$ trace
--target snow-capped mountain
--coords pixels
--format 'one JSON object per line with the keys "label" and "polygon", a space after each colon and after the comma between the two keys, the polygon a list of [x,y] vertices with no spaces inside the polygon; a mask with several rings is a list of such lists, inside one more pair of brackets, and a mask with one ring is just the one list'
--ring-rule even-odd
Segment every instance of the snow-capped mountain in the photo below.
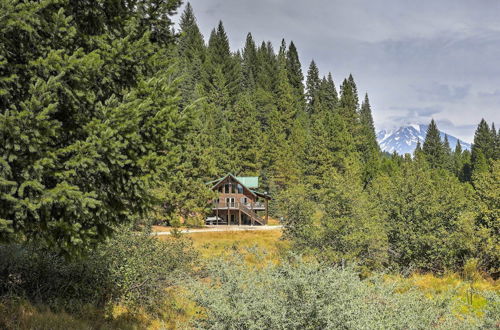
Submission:
{"label": "snow-capped mountain", "polygon": [[[428,125],[416,124],[405,126],[403,126],[393,130],[383,130],[378,132],[377,137],[381,150],[391,153],[395,151],[399,154],[404,155],[402,154],[408,153],[412,154],[419,140],[422,145],[427,131]],[[447,134],[450,147],[454,150],[458,140],[456,137]],[[471,145],[463,141],[459,141],[463,149],[470,149]],[[440,132],[442,140],[444,139],[446,132]]]}

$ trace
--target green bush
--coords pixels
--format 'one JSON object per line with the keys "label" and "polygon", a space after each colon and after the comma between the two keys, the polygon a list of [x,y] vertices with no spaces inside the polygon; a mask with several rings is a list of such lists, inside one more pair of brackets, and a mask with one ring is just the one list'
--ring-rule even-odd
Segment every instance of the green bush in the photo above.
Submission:
{"label": "green bush", "polygon": [[59,255],[32,245],[27,246],[15,245],[0,246],[0,294],[24,297],[33,302],[40,302],[55,306],[63,306],[67,311],[85,304],[103,307],[112,303],[116,303],[153,310],[165,295],[165,288],[172,284],[181,273],[188,270],[196,256],[191,246],[191,242],[185,239],[158,240],[147,233],[134,233],[127,230],[118,231],[115,236],[99,246],[85,258],[69,261]]}
{"label": "green bush", "polygon": [[[427,329],[431,328],[448,329],[487,328],[500,318],[498,311],[493,308],[487,312],[482,319],[472,315],[455,315],[452,300],[445,298],[429,299],[415,289],[404,292],[378,278],[360,280],[358,274],[350,269],[331,268],[315,263],[300,261],[298,262],[286,262],[278,266],[270,266],[251,269],[242,263],[219,262],[210,266],[208,270],[209,281],[204,281],[194,284],[193,298],[205,311],[195,322],[194,326],[210,329]],[[498,305],[499,300],[497,295],[491,298],[497,301],[491,305]]]}

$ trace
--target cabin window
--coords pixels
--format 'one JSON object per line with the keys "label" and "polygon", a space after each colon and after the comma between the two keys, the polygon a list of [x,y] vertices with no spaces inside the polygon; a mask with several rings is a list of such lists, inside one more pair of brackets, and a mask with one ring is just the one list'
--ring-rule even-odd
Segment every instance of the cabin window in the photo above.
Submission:
{"label": "cabin window", "polygon": [[243,194],[243,188],[241,184],[237,184],[237,193],[239,194]]}
{"label": "cabin window", "polygon": [[219,185],[218,191],[221,193],[223,193],[224,186],[222,184],[220,187]]}
{"label": "cabin window", "polygon": [[230,189],[231,185],[230,183],[227,183],[223,186],[225,186],[225,193],[228,194],[230,193]]}

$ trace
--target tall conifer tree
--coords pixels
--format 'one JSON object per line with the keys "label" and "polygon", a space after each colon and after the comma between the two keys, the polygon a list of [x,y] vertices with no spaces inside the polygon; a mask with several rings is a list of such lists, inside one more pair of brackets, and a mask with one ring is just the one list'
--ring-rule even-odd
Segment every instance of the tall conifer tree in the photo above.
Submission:
{"label": "tall conifer tree", "polygon": [[444,158],[444,168],[449,169],[447,170],[453,171],[453,165],[454,161],[453,160],[453,156],[451,148],[449,142],[447,134],[445,134],[444,141],[443,140]]}
{"label": "tall conifer tree", "polygon": [[180,25],[180,33],[177,47],[180,66],[179,70],[180,70],[183,79],[180,87],[182,95],[182,105],[185,106],[192,102],[196,84],[202,80],[202,67],[205,60],[205,47],[203,37],[197,25],[192,7],[189,2],[181,16]]}
{"label": "tall conifer tree", "polygon": [[358,110],[359,104],[359,100],[357,92],[357,87],[351,74],[349,77],[343,81],[341,88],[341,94],[338,111],[345,120],[348,126],[349,130],[353,136],[357,136],[358,132],[359,117]]}
{"label": "tall conifer tree", "polygon": [[257,69],[258,63],[256,46],[251,33],[248,33],[246,39],[245,45],[242,54],[242,61],[243,59],[242,67],[243,75],[244,79],[243,84],[247,89],[255,89],[256,85]]}
{"label": "tall conifer tree", "polygon": [[417,142],[417,144],[413,154],[415,160],[417,160],[423,157],[424,157],[423,154],[422,147],[419,139]]}
{"label": "tall conifer tree", "polygon": [[434,168],[443,168],[445,165],[446,158],[444,146],[442,142],[440,137],[440,133],[434,120],[432,119],[430,124],[427,130],[426,136],[423,145],[423,151],[429,164]]}
{"label": "tall conifer tree", "polygon": [[479,170],[483,170],[490,159],[494,158],[495,152],[495,138],[486,121],[482,119],[477,128],[475,134],[471,152],[471,156],[472,170],[474,171]]}
{"label": "tall conifer tree", "polygon": [[301,65],[296,47],[292,41],[289,45],[287,53],[286,52],[287,72],[289,81],[294,91],[294,94],[296,98],[298,103],[303,106],[305,101],[304,98],[304,86],[303,82],[304,78],[302,71]]}
{"label": "tall conifer tree", "polygon": [[359,150],[364,163],[363,178],[365,185],[375,178],[380,166],[380,149],[376,137],[375,128],[372,115],[371,107],[369,101],[368,95],[366,92],[364,100],[361,106],[359,114],[360,118],[360,143],[358,149]]}
{"label": "tall conifer tree", "polygon": [[332,111],[336,108],[338,101],[338,97],[333,80],[329,72],[328,79],[324,76],[320,83],[318,94],[318,98],[320,105],[321,111]]}
{"label": "tall conifer tree", "polygon": [[191,109],[181,110],[175,77],[167,51],[171,44],[171,15],[179,5],[180,1],[168,1],[160,4],[155,1],[144,1],[132,8],[124,2],[114,2],[113,6],[97,6],[89,2],[64,1],[60,2],[29,2],[22,5],[2,7],[0,54],[3,75],[9,79],[0,79],[0,189],[0,240],[5,241],[21,237],[64,254],[77,255],[91,248],[111,234],[117,224],[129,223],[147,214],[156,201],[151,191],[159,183],[172,183],[191,122]]}
{"label": "tall conifer tree", "polygon": [[312,60],[309,67],[307,75],[306,86],[306,96],[308,113],[312,114],[319,111],[320,103],[319,97],[321,82],[319,75],[319,70],[314,60]]}

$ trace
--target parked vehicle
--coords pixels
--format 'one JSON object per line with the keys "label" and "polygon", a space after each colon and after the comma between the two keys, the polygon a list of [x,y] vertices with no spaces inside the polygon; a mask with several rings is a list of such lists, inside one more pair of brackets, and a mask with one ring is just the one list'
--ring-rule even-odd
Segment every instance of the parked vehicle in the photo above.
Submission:
{"label": "parked vehicle", "polygon": [[215,216],[210,216],[212,217],[207,217],[205,221],[205,224],[208,225],[222,224],[226,224],[227,223],[223,218]]}

